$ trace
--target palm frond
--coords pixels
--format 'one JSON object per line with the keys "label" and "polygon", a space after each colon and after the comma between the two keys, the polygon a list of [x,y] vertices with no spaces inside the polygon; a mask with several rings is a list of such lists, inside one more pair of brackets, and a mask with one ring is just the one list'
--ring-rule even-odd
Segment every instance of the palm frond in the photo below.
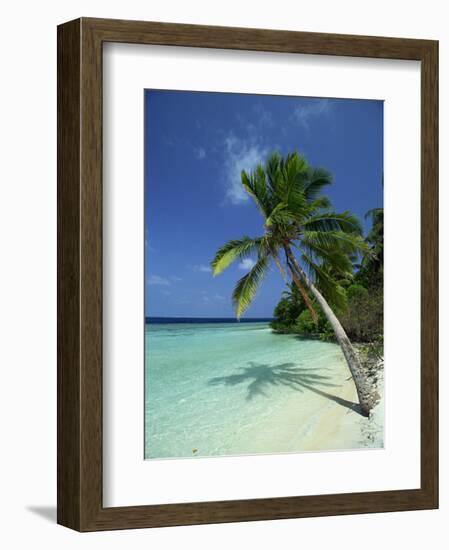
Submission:
{"label": "palm frond", "polygon": [[383,221],[384,208],[379,207],[368,210],[365,214],[364,217],[366,219],[371,219],[373,223],[377,220],[377,219],[382,218]]}
{"label": "palm frond", "polygon": [[303,222],[303,226],[309,230],[324,232],[331,231],[337,231],[362,234],[362,227],[360,221],[357,216],[346,211],[340,213],[332,212],[326,212],[310,216],[308,219]]}
{"label": "palm frond", "polygon": [[308,164],[304,157],[297,152],[289,154],[285,159],[281,159],[277,168],[276,177],[272,177],[274,184],[273,192],[279,201],[285,203],[294,212],[304,211],[304,208],[307,203],[304,193],[304,181],[306,180],[309,169]]}
{"label": "palm frond", "polygon": [[242,184],[247,193],[251,196],[264,217],[268,217],[270,214],[272,209],[270,191],[267,185],[266,176],[265,172],[262,166],[258,165],[254,171],[249,173],[243,170],[241,173],[241,178]]}
{"label": "palm frond", "polygon": [[261,283],[267,271],[269,259],[267,255],[262,255],[257,261],[251,270],[238,281],[234,289],[232,297],[237,318],[239,319],[252,302]]}
{"label": "palm frond", "polygon": [[295,152],[288,155],[285,162],[284,171],[284,176],[287,183],[289,193],[296,192],[304,196],[304,184],[306,181],[310,169],[305,157],[297,152]]}
{"label": "palm frond", "polygon": [[306,252],[309,257],[315,262],[321,265],[326,264],[334,271],[344,278],[352,276],[353,268],[353,264],[352,257],[338,247],[322,248],[314,242],[309,242],[305,238],[297,248],[301,252]]}
{"label": "palm frond", "polygon": [[322,195],[318,197],[311,202],[309,204],[309,210],[311,214],[313,214],[317,211],[324,210],[328,210],[331,208],[332,204],[330,200],[327,196]]}
{"label": "palm frond", "polygon": [[352,233],[347,233],[340,231],[328,231],[324,232],[318,231],[303,231],[301,242],[310,245],[322,248],[327,250],[338,249],[343,253],[350,254],[368,252],[368,245],[360,235]]}
{"label": "palm frond", "polygon": [[327,300],[333,303],[338,309],[345,309],[346,305],[346,295],[343,288],[339,284],[327,271],[324,267],[319,265],[312,260],[308,255],[303,253],[301,257],[309,272],[309,275],[317,286],[324,294]]}
{"label": "palm frond", "polygon": [[307,176],[307,180],[304,186],[304,192],[307,200],[310,202],[316,199],[322,190],[323,187],[332,184],[332,177],[331,173],[326,170],[322,168],[309,168]]}
{"label": "palm frond", "polygon": [[273,152],[268,158],[265,164],[265,171],[267,179],[267,185],[272,195],[276,195],[277,191],[278,183],[280,175],[280,171],[281,157],[279,153]]}
{"label": "palm frond", "polygon": [[245,235],[242,239],[230,241],[218,249],[214,258],[211,263],[214,277],[218,275],[236,260],[245,258],[252,254],[259,254],[263,242],[263,238],[251,238]]}
{"label": "palm frond", "polygon": [[291,223],[295,220],[296,216],[295,212],[291,211],[285,203],[279,202],[273,210],[270,215],[266,220],[265,225],[268,228],[274,226],[285,226]]}

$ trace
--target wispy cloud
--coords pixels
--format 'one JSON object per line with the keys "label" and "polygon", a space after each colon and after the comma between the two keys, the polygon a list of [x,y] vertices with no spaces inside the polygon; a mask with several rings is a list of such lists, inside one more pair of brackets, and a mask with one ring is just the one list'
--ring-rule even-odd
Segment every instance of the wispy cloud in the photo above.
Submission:
{"label": "wispy cloud", "polygon": [[191,270],[197,273],[211,273],[212,271],[211,267],[207,265],[203,264],[195,264],[197,265],[193,265],[189,266]]}
{"label": "wispy cloud", "polygon": [[166,278],[159,276],[160,275],[151,274],[147,279],[147,281],[146,281],[148,285],[161,286],[170,286],[170,281]]}
{"label": "wispy cloud", "polygon": [[183,279],[177,276],[173,275],[169,277],[171,278],[170,279],[175,282],[179,282]]}
{"label": "wispy cloud", "polygon": [[256,262],[253,260],[249,258],[244,258],[238,265],[238,269],[248,271],[253,268]]}
{"label": "wispy cloud", "polygon": [[201,160],[205,158],[206,156],[206,150],[202,147],[195,147],[194,151],[195,157],[199,160]]}
{"label": "wispy cloud", "polygon": [[217,293],[211,294],[206,291],[201,292],[201,297],[203,301],[203,302],[207,303],[214,302],[222,302],[226,300],[226,298],[220,294]]}
{"label": "wispy cloud", "polygon": [[245,203],[249,198],[242,185],[241,180],[241,174],[242,170],[249,171],[253,170],[260,163],[264,162],[268,152],[267,148],[254,141],[248,141],[240,139],[231,134],[225,140],[225,146],[226,158],[225,165],[226,183],[227,187],[226,192],[226,196],[230,203],[236,205]]}
{"label": "wispy cloud", "polygon": [[331,102],[327,99],[315,99],[317,100],[312,100],[312,102],[301,105],[296,106],[293,113],[296,120],[303,128],[308,129],[310,125],[312,119],[320,116],[329,114],[331,107]]}
{"label": "wispy cloud", "polygon": [[261,104],[263,103],[257,103],[253,105],[253,110],[256,114],[258,118],[258,124],[261,125],[267,126],[271,126],[274,124],[273,117],[272,113]]}

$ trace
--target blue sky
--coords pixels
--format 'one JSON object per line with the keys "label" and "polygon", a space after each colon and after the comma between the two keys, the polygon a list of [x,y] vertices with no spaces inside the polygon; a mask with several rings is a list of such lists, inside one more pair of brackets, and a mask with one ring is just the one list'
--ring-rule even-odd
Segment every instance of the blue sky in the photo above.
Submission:
{"label": "blue sky", "polygon": [[[213,278],[209,265],[218,247],[230,239],[263,234],[263,223],[260,214],[241,186],[240,173],[242,169],[251,170],[273,150],[284,154],[296,150],[305,155],[311,165],[324,167],[333,174],[334,182],[326,191],[337,211],[349,210],[358,215],[368,230],[364,215],[371,208],[383,206],[382,174],[383,170],[383,105],[382,101],[290,97],[213,93],[145,90],[145,316],[234,317],[230,295],[237,280],[247,272],[250,262],[239,263],[232,266],[217,278]],[[273,268],[265,280],[252,306],[247,310],[246,317],[270,317],[284,287],[280,274]]]}

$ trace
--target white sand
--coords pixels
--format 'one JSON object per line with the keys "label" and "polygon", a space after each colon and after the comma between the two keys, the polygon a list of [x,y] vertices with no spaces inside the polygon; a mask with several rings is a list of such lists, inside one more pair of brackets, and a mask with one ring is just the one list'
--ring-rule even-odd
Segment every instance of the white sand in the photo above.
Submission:
{"label": "white sand", "polygon": [[[377,390],[381,399],[371,412],[369,418],[361,416],[358,412],[344,408],[336,404],[330,408],[323,416],[319,424],[307,443],[307,447],[311,450],[318,450],[370,448],[383,448],[384,420],[383,377],[383,368],[380,368],[377,384]],[[357,402],[357,393],[353,382],[350,378],[337,394],[348,400]]]}
{"label": "white sand", "polygon": [[[275,415],[269,422],[273,429],[271,437],[276,441],[276,448],[283,452],[316,451],[370,448],[383,448],[384,416],[384,405],[383,397],[373,410],[369,418],[364,417],[350,407],[357,403],[357,394],[355,386],[345,364],[332,377],[336,382],[335,387],[323,388],[327,395],[321,395],[312,390],[304,389],[303,393],[299,395],[295,394],[285,403],[282,412],[282,420]],[[377,386],[379,395],[383,395],[383,370],[380,368]],[[337,399],[330,399],[329,395]]]}

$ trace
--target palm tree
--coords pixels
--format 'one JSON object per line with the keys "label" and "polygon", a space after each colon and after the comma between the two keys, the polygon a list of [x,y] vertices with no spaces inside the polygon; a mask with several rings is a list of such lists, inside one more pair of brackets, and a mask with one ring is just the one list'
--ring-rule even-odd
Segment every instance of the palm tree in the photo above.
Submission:
{"label": "palm tree", "polygon": [[333,276],[335,274],[344,278],[353,273],[351,257],[367,249],[361,234],[362,230],[358,219],[348,212],[337,213],[332,210],[330,200],[321,194],[322,188],[332,182],[331,174],[322,168],[311,168],[303,156],[294,151],[284,159],[277,153],[271,154],[264,166],[258,165],[253,172],[242,171],[241,176],[242,185],[258,207],[264,219],[264,232],[262,236],[254,238],[246,236],[228,242],[218,250],[211,264],[215,277],[235,261],[256,255],[257,259],[253,267],[237,282],[232,296],[237,318],[241,317],[252,301],[261,282],[271,263],[275,264],[284,278],[287,272],[298,289],[316,323],[317,316],[310,294],[321,308],[332,328],[345,357],[357,390],[361,413],[366,417],[378,398],[370,392],[370,386],[364,374],[359,360],[340,322],[327,301],[337,305],[344,300],[344,291]]}
{"label": "palm tree", "polygon": [[366,242],[368,247],[368,252],[364,254],[358,267],[357,280],[366,287],[373,289],[383,287],[384,242],[383,238],[384,228],[384,213],[383,208],[375,208],[365,213],[365,219],[371,219],[372,226],[366,238]]}
{"label": "palm tree", "polygon": [[371,218],[372,223],[372,227],[367,236],[366,240],[370,246],[370,253],[363,258],[362,265],[366,265],[374,271],[377,272],[383,267],[384,241],[383,237],[384,233],[384,212],[383,208],[375,208],[368,211],[365,215],[365,219]]}

